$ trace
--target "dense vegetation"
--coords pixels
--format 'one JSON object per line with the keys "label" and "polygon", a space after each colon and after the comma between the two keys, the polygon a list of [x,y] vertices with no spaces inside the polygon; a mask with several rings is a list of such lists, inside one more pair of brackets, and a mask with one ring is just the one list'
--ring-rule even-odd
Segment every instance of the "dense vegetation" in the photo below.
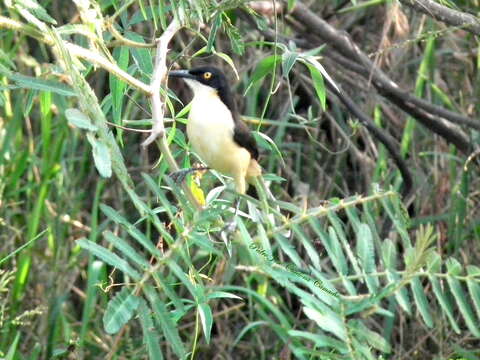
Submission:
{"label": "dense vegetation", "polygon": [[[0,8],[0,358],[11,359],[427,359],[480,359],[480,242],[480,102],[479,0],[331,0],[327,1],[157,0],[4,0]],[[184,133],[191,93],[183,82],[167,78],[168,70],[207,64],[216,65],[229,76],[238,106],[259,145],[265,181],[257,184],[258,199],[236,194],[229,179],[214,171],[191,174],[180,187],[167,174],[199,162]]]}

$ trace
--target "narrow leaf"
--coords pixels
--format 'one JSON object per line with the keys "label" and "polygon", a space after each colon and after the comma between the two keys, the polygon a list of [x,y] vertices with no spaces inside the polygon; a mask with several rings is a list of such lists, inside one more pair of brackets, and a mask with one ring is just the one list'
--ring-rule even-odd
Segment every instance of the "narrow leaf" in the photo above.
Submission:
{"label": "narrow leaf", "polygon": [[332,333],[340,339],[346,341],[347,339],[347,335],[346,330],[340,319],[340,318],[335,317],[328,314],[319,312],[319,311],[312,308],[307,307],[303,307],[304,313],[311,319],[316,322],[319,327],[325,331]]}
{"label": "narrow leaf", "polygon": [[411,286],[413,293],[414,299],[418,309],[426,325],[431,328],[433,327],[433,320],[429,311],[429,305],[422,286],[418,277],[414,277],[411,282]]}
{"label": "narrow leaf", "polygon": [[255,85],[259,81],[268,74],[272,72],[275,67],[275,63],[276,63],[282,60],[279,56],[271,55],[261,60],[257,65],[250,79],[250,83],[245,92],[247,93],[251,86]]}
{"label": "narrow leaf", "polygon": [[84,249],[89,251],[102,260],[106,263],[112,266],[117,268],[123,272],[127,275],[133,278],[134,280],[139,281],[141,277],[139,273],[135,270],[124,260],[117,255],[111,252],[107,249],[95,243],[84,238],[83,238],[76,241],[79,246]]}
{"label": "narrow leaf", "polygon": [[128,289],[125,286],[116,296],[109,301],[107,308],[103,317],[103,322],[105,331],[110,334],[114,334],[118,332],[132,317],[139,304],[139,297],[132,295]]}
{"label": "narrow leaf", "polygon": [[65,115],[67,119],[67,120],[70,124],[79,128],[91,131],[97,131],[98,128],[94,125],[92,123],[90,118],[85,114],[79,110],[75,108],[70,108],[65,110]]}
{"label": "narrow leaf", "polygon": [[107,178],[111,177],[112,173],[112,169],[111,156],[109,149],[103,142],[99,140],[91,133],[87,133],[87,138],[92,146],[92,153],[94,160],[95,165],[98,171],[101,176]]}
{"label": "narrow leaf", "polygon": [[143,341],[147,348],[149,355],[149,359],[154,359],[163,360],[163,356],[160,348],[159,341],[159,335],[154,325],[153,320],[151,315],[151,311],[146,303],[144,299],[140,299],[140,303],[138,308],[138,312],[143,334]]}
{"label": "narrow leaf", "polygon": [[211,310],[208,304],[204,303],[200,303],[198,306],[202,327],[204,334],[205,334],[206,342],[208,345],[210,343],[211,333],[213,322],[213,315]]}
{"label": "narrow leaf", "polygon": [[472,333],[475,337],[480,337],[480,331],[478,327],[478,322],[475,318],[470,306],[466,300],[468,298],[462,288],[462,286],[458,280],[451,276],[447,276],[447,280],[451,290],[454,296],[460,311],[464,319],[467,326]]}
{"label": "narrow leaf", "polygon": [[123,239],[114,235],[111,231],[106,231],[104,234],[105,238],[127,258],[131,260],[141,267],[145,269],[150,267],[149,262],[143,257],[132,247]]}
{"label": "narrow leaf", "polygon": [[154,315],[157,325],[161,327],[166,338],[166,339],[178,358],[182,358],[183,359],[186,353],[184,346],[179,335],[178,328],[172,318],[171,314],[167,310],[165,303],[159,298],[154,288],[150,286],[145,286],[144,290],[146,295],[148,299]]}

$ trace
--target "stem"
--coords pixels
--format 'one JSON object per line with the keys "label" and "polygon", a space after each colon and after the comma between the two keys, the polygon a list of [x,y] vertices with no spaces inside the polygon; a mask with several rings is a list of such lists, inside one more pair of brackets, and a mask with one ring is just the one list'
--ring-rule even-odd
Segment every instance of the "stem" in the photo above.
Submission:
{"label": "stem", "polygon": [[[111,62],[103,56],[82,47],[66,41],[62,42],[71,55],[84,59],[100,67],[113,74],[133,87],[143,92],[148,95],[151,95],[152,91],[148,85],[136,79],[121,69],[115,64]],[[0,16],[0,28],[7,28],[12,30],[19,31],[51,46],[55,46],[54,40],[48,35],[37,30],[31,26],[6,17]]]}
{"label": "stem", "polygon": [[164,136],[164,103],[160,96],[160,89],[162,80],[166,77],[167,70],[166,61],[168,49],[168,44],[175,34],[181,27],[180,23],[174,19],[167,28],[160,38],[156,39],[157,47],[154,69],[150,86],[151,93],[150,93],[152,105],[152,117],[153,125],[151,134],[141,145],[145,147],[152,143],[156,138]]}

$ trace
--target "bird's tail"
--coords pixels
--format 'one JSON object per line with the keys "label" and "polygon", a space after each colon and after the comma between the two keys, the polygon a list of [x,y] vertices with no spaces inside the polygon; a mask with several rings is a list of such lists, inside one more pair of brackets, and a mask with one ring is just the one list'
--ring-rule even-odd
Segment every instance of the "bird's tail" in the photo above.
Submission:
{"label": "bird's tail", "polygon": [[261,166],[259,164],[255,159],[251,159],[249,165],[248,170],[247,168],[246,179],[247,183],[255,186],[248,186],[247,191],[247,195],[248,195],[256,199],[259,199],[259,195],[256,186],[257,186],[256,182],[256,178],[261,176],[262,172]]}
{"label": "bird's tail", "polygon": [[250,179],[261,175],[262,171],[261,167],[257,161],[253,159],[251,159],[249,163],[249,166],[246,174],[247,182],[251,184],[254,184],[254,180],[252,179]]}

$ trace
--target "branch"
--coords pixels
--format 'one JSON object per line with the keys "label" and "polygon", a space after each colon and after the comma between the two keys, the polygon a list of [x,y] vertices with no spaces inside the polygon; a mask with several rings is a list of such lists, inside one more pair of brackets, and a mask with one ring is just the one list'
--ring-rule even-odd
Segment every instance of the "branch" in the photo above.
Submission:
{"label": "branch", "polygon": [[[401,156],[398,150],[398,145],[394,138],[377,127],[371,118],[363,112],[345,92],[339,90],[336,85],[331,83],[328,79],[325,79],[325,83],[332,93],[334,93],[345,106],[349,112],[359,120],[367,129],[372,135],[376,139],[383,144],[395,162],[402,176],[404,183],[404,188],[402,193],[405,199],[412,195],[413,181],[411,174],[405,161]],[[310,44],[304,39],[284,39],[283,42],[293,41],[297,43],[298,46],[306,46]],[[260,30],[266,38],[273,41],[275,38],[275,33],[270,30],[263,29],[265,30]],[[254,25],[251,16],[250,16],[244,12],[239,12],[240,16],[247,21]],[[277,34],[277,38],[282,38],[282,35]]]}
{"label": "branch", "polygon": [[157,137],[162,137],[164,134],[164,104],[160,97],[160,88],[162,80],[165,78],[167,71],[166,61],[168,49],[168,44],[174,35],[182,27],[176,19],[174,19],[163,33],[161,37],[156,40],[157,46],[154,69],[150,86],[152,106],[152,119],[153,123],[152,132],[148,138],[141,145],[145,147],[152,143]]}
{"label": "branch", "polygon": [[116,65],[104,57],[98,54],[80,46],[70,43],[65,41],[65,46],[69,51],[73,55],[88,61],[100,67],[113,74],[123,81],[148,95],[152,94],[151,88],[146,84],[141,81],[136,79]]}
{"label": "branch", "polygon": [[[153,74],[151,83],[149,87],[152,106],[152,120],[153,124],[151,133],[142,144],[144,148],[159,138],[158,145],[162,154],[165,158],[171,170],[174,172],[180,169],[173,156],[170,150],[165,136],[164,119],[164,109],[165,105],[160,96],[160,91],[162,80],[166,77],[167,71],[166,63],[168,48],[168,44],[176,33],[182,26],[175,18],[160,37],[156,39],[157,47]],[[191,190],[184,182],[182,187],[191,204],[201,211],[202,207],[196,199]]]}
{"label": "branch", "polygon": [[[357,62],[364,70],[360,75],[369,77],[371,73],[372,82],[378,91],[402,109],[413,116],[421,123],[432,131],[438,134],[454,145],[461,151],[465,153],[470,152],[472,146],[467,135],[460,129],[452,124],[448,123],[444,118],[448,118],[450,121],[455,122],[454,118],[461,117],[467,121],[472,121],[469,118],[445,109],[441,109],[442,114],[442,118],[438,118],[431,113],[433,107],[430,103],[427,110],[426,106],[427,102],[416,97],[403,90],[379,68],[375,66],[365,53],[364,54],[351,39],[347,33],[339,31],[319,17],[303,4],[299,2],[297,2],[291,14],[299,22],[305,24],[307,28],[333,47],[346,58]],[[438,111],[438,106],[434,108]]]}
{"label": "branch", "polygon": [[421,12],[432,17],[437,20],[453,26],[458,26],[467,31],[475,35],[480,36],[480,21],[473,15],[449,8],[431,0],[399,0],[404,4]]}
{"label": "branch", "polygon": [[402,194],[405,199],[409,198],[413,193],[413,180],[411,174],[405,161],[402,157],[399,151],[399,146],[396,140],[376,126],[373,120],[362,111],[356,104],[346,93],[347,92],[340,91],[328,81],[325,82],[330,91],[336,95],[347,108],[351,114],[355,116],[368,130],[373,136],[375,138],[382,143],[390,154],[397,166],[402,176],[404,184],[404,188]]}
{"label": "branch", "polygon": [[112,18],[106,20],[106,26],[110,31],[113,36],[116,40],[109,43],[109,46],[113,45],[114,46],[121,45],[138,48],[153,48],[155,45],[155,43],[142,43],[131,40],[126,38],[119,33],[116,29],[113,21]]}
{"label": "branch", "polygon": [[[70,53],[75,56],[88,61],[100,67],[113,74],[130,85],[143,92],[149,95],[151,94],[151,90],[149,86],[141,81],[138,80],[101,55],[85,48],[66,41],[64,41],[65,46]],[[31,26],[6,17],[0,16],[0,28],[5,28],[21,32],[51,46],[54,46],[54,41],[45,34]]]}

